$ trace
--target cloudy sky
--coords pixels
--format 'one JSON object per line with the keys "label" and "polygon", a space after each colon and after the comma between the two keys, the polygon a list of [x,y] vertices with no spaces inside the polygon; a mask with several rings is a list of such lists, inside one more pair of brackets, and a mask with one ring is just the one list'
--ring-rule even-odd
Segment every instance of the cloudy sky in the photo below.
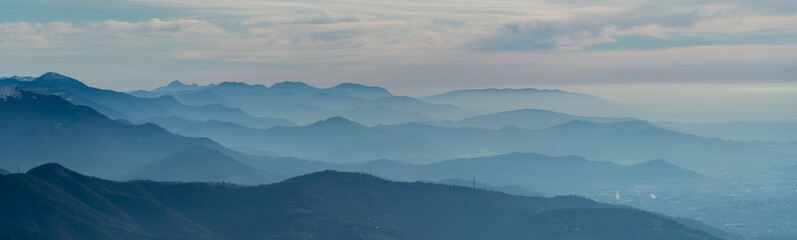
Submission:
{"label": "cloudy sky", "polygon": [[765,105],[797,106],[797,31],[797,2],[790,0],[663,1],[641,0],[473,1],[294,0],[287,1],[227,0],[136,0],[122,1],[88,0],[0,0],[0,75],[38,75],[51,70],[72,76],[98,87],[120,90],[150,89],[174,80],[204,84],[222,81],[238,81],[267,84],[284,81],[302,81],[321,87],[351,82],[383,86],[398,94],[420,96],[454,89],[495,87],[518,88],[524,87],[557,88],[592,93],[612,100],[656,103],[674,103],[673,95],[709,102],[725,102],[745,96],[744,102],[758,101]]}

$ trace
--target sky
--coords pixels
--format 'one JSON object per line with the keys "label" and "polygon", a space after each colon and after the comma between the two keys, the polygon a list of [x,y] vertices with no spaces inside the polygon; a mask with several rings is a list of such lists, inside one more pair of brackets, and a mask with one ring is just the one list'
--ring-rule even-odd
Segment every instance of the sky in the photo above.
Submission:
{"label": "sky", "polygon": [[467,88],[554,88],[591,93],[608,99],[633,103],[682,105],[697,102],[708,107],[741,102],[758,111],[763,106],[773,109],[764,119],[797,121],[797,113],[786,108],[797,106],[797,32],[797,0],[664,1],[640,0],[474,1],[295,0],[291,1],[216,0],[0,0],[0,75],[38,75],[51,71],[69,75],[96,87],[118,90],[152,89],[174,80],[203,84],[225,81],[239,81],[269,85],[284,81],[302,81],[320,88],[350,82],[381,86],[401,95],[420,96]]}

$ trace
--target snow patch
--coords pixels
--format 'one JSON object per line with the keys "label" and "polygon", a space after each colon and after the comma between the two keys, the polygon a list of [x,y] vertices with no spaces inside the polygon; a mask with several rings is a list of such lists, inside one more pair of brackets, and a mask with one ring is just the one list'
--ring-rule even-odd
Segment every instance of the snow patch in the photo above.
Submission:
{"label": "snow patch", "polygon": [[7,77],[0,77],[0,81],[1,80],[11,79],[23,82],[27,82],[34,81],[35,79],[35,77],[27,76],[21,76],[13,75],[15,76]]}
{"label": "snow patch", "polygon": [[10,97],[20,99],[22,95],[20,91],[14,88],[8,87],[1,87],[0,90],[0,99],[1,97],[3,101],[5,101]]}

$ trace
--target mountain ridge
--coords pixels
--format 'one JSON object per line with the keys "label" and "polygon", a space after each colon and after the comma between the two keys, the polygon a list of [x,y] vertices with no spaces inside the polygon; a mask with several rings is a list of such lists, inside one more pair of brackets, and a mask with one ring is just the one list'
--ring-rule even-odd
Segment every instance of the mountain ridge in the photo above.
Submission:
{"label": "mountain ridge", "polygon": [[[470,188],[423,183],[407,183],[386,181],[369,175],[331,171],[313,173],[270,185],[247,187],[202,183],[164,183],[147,181],[116,182],[80,175],[58,164],[45,164],[26,173],[0,176],[0,192],[14,191],[19,194],[0,194],[6,204],[0,205],[0,220],[53,239],[150,239],[173,238],[204,239],[290,239],[323,238],[350,239],[488,239],[489,234],[508,226],[523,224],[523,219],[553,210],[613,207],[578,197],[560,197],[548,198],[515,196]],[[688,228],[675,223],[672,229],[659,230],[668,233],[692,233],[680,239],[717,239],[701,231]],[[650,215],[636,215],[627,220],[642,223],[656,223],[661,218]],[[590,223],[576,220],[569,226]],[[620,212],[637,211],[618,207]],[[654,232],[656,228],[646,228],[644,232]],[[23,205],[32,207],[31,211],[23,210]],[[600,216],[585,212],[585,216]],[[627,232],[620,227],[614,231]]]}

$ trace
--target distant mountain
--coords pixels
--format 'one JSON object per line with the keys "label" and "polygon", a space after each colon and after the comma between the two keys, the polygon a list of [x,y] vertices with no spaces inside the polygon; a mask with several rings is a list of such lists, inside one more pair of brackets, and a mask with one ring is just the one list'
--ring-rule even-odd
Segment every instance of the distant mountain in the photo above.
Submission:
{"label": "distant mountain", "polygon": [[557,197],[553,198],[523,197],[469,188],[423,183],[404,183],[387,181],[362,174],[327,171],[301,176],[275,184],[253,187],[244,187],[203,183],[161,183],[148,181],[116,182],[84,176],[55,164],[46,164],[22,174],[0,176],[0,213],[0,230],[12,225],[12,232],[33,232],[52,239],[330,239],[494,239],[507,236],[556,236],[563,229],[584,229],[564,236],[588,239],[604,239],[604,232],[612,232],[615,239],[620,240],[651,236],[667,236],[673,239],[717,239],[705,233],[688,228],[654,215],[631,209],[604,209],[611,206],[576,197]]}
{"label": "distant mountain", "polygon": [[174,81],[173,81],[169,84],[165,86],[156,88],[157,89],[152,90],[152,92],[172,92],[187,91],[196,90],[201,88],[198,84],[194,84],[188,85],[181,82],[177,80],[176,80]]}
{"label": "distant mountain", "polygon": [[576,120],[600,123],[623,122],[637,120],[630,118],[613,118],[593,117],[577,116],[545,110],[531,109],[521,109],[512,111],[502,112],[478,116],[465,119],[452,123],[451,126],[462,127],[471,127],[497,129],[508,126],[514,126],[529,129],[541,129],[546,128]]}
{"label": "distant mountain", "polygon": [[421,100],[432,103],[445,104],[450,104],[471,109],[476,109],[486,113],[491,113],[524,109],[539,109],[578,115],[595,116],[626,116],[634,111],[626,106],[608,101],[597,97],[585,94],[566,92],[558,90],[543,90],[531,88],[525,89],[480,89],[458,90],[436,95],[420,98]]}
{"label": "distant mountain", "polygon": [[322,90],[311,86],[305,83],[301,82],[297,82],[285,81],[286,82],[274,83],[269,89],[277,91],[290,93],[302,96],[307,96],[312,95]]}
{"label": "distant mountain", "polygon": [[446,148],[419,137],[398,132],[389,132],[367,127],[341,117],[333,117],[307,126],[297,127],[277,127],[258,132],[253,138],[267,150],[273,151],[288,156],[334,162],[360,162],[383,158],[398,159],[413,159],[419,161],[430,161],[451,155]]}
{"label": "distant mountain", "polygon": [[163,159],[140,168],[127,175],[126,179],[144,179],[158,181],[212,182],[231,182],[245,184],[259,184],[273,182],[277,180],[264,171],[255,169],[236,160],[231,157],[217,151],[204,147],[194,147],[176,153]]}
{"label": "distant mountain", "polygon": [[0,175],[10,174],[11,172],[7,170],[0,168]]}
{"label": "distant mountain", "polygon": [[182,104],[172,97],[168,96],[160,96],[156,98],[142,98],[129,95],[124,93],[90,87],[75,79],[52,72],[43,75],[32,81],[21,81],[13,79],[0,80],[0,86],[8,86],[23,89],[27,89],[38,92],[58,95],[75,104],[88,106],[114,119],[122,118],[133,121],[155,117],[167,117],[172,116],[201,121],[214,120],[230,121],[255,128],[267,128],[279,125],[284,126],[289,126],[293,125],[289,120],[276,118],[255,117],[239,109],[233,109],[219,104],[203,106],[190,106]]}
{"label": "distant mountain", "polygon": [[263,146],[256,141],[259,134],[263,129],[248,128],[238,124],[230,122],[223,122],[215,120],[211,120],[203,122],[188,120],[176,117],[159,117],[144,120],[144,122],[148,122],[156,124],[177,134],[190,137],[206,137],[231,148],[235,148],[244,147],[252,149],[256,149],[261,151],[265,150]]}
{"label": "distant mountain", "polygon": [[181,102],[191,105],[219,104],[239,108],[256,115],[286,118],[300,125],[304,125],[335,116],[342,116],[367,125],[404,123],[414,121],[420,122],[435,120],[457,120],[467,117],[475,116],[476,113],[451,105],[432,104],[408,97],[400,97],[391,95],[388,91],[382,88],[350,83],[345,83],[334,87],[322,89],[299,82],[284,82],[275,84],[270,87],[254,84],[224,82],[200,87],[199,89],[173,92],[130,92],[135,95],[149,98],[166,95],[171,95]]}
{"label": "distant mountain", "polygon": [[443,147],[414,136],[400,133],[386,132],[367,127],[360,124],[341,117],[333,117],[307,126],[291,127],[277,127],[269,129],[252,129],[234,123],[217,121],[199,122],[176,118],[154,118],[149,121],[186,136],[196,136],[209,137],[228,147],[253,151],[264,151],[276,153],[283,156],[289,156],[307,159],[320,160],[339,163],[344,162],[363,162],[382,158],[403,159],[409,159],[425,162],[453,155]]}
{"label": "distant mountain", "polygon": [[10,97],[0,100],[0,152],[3,156],[0,160],[0,166],[7,168],[22,167],[26,169],[48,162],[57,162],[93,175],[113,178],[121,176],[124,172],[165,157],[183,149],[198,146],[204,146],[214,149],[224,149],[220,145],[206,138],[189,138],[173,134],[153,124],[131,125],[110,119],[89,107],[74,105],[58,96],[41,94],[23,90],[13,89],[18,97]]}
{"label": "distant mountain", "polygon": [[365,86],[360,84],[350,83],[344,83],[338,85],[334,87],[325,89],[324,91],[331,94],[350,96],[368,99],[376,99],[380,98],[394,96],[385,89],[380,87]]}
{"label": "distant mountain", "polygon": [[371,126],[379,124],[398,124],[410,122],[420,122],[433,121],[437,119],[415,112],[407,112],[381,106],[375,106],[373,107],[363,107],[351,109],[336,111],[343,117],[355,120],[359,123]]}
{"label": "distant mountain", "polygon": [[532,130],[513,127],[506,127],[496,130],[473,128],[461,128],[441,127],[415,123],[395,125],[381,125],[374,128],[383,131],[413,135],[441,145],[457,154],[448,159],[472,156],[487,156],[515,152],[531,152],[552,155],[575,155],[598,161],[609,161],[624,164],[638,163],[650,159],[664,159],[680,166],[706,173],[721,175],[730,175],[756,168],[761,169],[792,158],[796,155],[779,144],[758,144],[726,141],[685,134],[653,126],[648,123],[639,121],[608,123],[595,123],[575,120],[567,123],[544,129]]}
{"label": "distant mountain", "polygon": [[[602,162],[590,161],[577,156],[555,157],[540,154],[520,153],[511,153],[497,156],[450,160],[423,165],[417,165],[386,161],[378,161],[361,164],[350,169],[354,171],[360,171],[399,180],[428,179],[434,181],[444,181],[448,179],[466,179],[474,177],[479,181],[499,186],[517,186],[559,194],[564,193],[598,189],[610,187],[644,185],[666,185],[706,180],[704,176],[661,160],[654,160],[638,164],[624,166],[609,162]],[[470,186],[470,182],[466,181],[464,186]]]}

